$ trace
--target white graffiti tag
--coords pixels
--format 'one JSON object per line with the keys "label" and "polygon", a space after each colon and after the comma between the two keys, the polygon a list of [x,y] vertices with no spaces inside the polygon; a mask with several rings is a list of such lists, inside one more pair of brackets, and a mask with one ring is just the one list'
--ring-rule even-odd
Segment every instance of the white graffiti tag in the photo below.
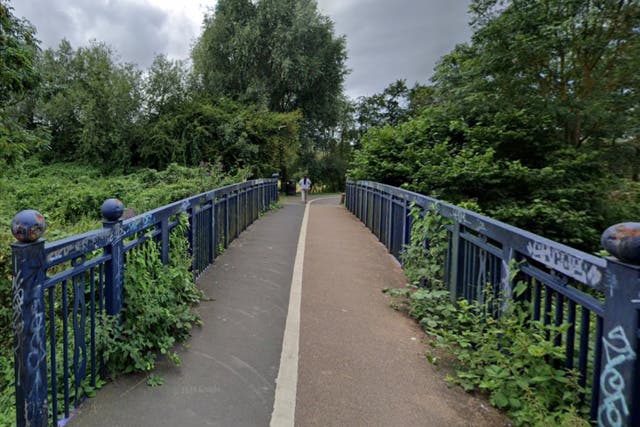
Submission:
{"label": "white graffiti tag", "polygon": [[636,354],[632,348],[622,327],[618,326],[609,331],[607,337],[602,338],[606,359],[606,364],[602,372],[600,379],[600,388],[603,394],[603,399],[598,411],[598,417],[599,425],[619,427],[624,426],[625,418],[629,416],[629,411],[624,391],[626,383],[623,376],[616,367],[628,361],[635,360]]}
{"label": "white graffiti tag", "polygon": [[[16,337],[21,337],[24,329],[24,321],[22,313],[23,308],[24,296],[23,282],[20,270],[14,277],[12,285],[13,293],[12,308],[13,306],[13,324]],[[17,370],[20,373],[21,365],[21,358],[16,356]],[[17,338],[14,353],[18,355],[20,341]],[[16,375],[16,382],[19,387],[21,384],[21,375]]]}
{"label": "white graffiti tag", "polygon": [[558,249],[539,242],[530,242],[527,246],[527,251],[532,258],[543,263],[568,276],[574,278],[592,286],[596,286],[600,284],[602,280],[602,274],[596,266],[588,263],[584,260]]}

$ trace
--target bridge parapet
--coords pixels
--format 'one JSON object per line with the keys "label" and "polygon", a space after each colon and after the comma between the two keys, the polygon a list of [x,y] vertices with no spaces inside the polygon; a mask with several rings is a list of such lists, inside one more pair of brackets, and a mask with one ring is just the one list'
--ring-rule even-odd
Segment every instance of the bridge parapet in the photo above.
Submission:
{"label": "bridge parapet", "polygon": [[580,386],[587,389],[582,402],[590,409],[591,418],[601,426],[625,426],[640,425],[640,380],[637,354],[640,350],[640,266],[625,263],[613,257],[605,258],[594,256],[496,220],[433,198],[395,187],[368,181],[348,181],[346,185],[346,207],[370,229],[398,260],[403,248],[410,243],[411,227],[410,206],[416,206],[424,212],[432,207],[452,222],[448,227],[448,248],[445,264],[445,282],[453,300],[482,301],[487,284],[492,287],[494,295],[508,298],[512,295],[513,277],[510,270],[514,264],[518,266],[518,279],[528,284],[524,296],[532,308],[532,319],[548,325],[569,324],[567,331],[555,340],[555,345],[564,347],[566,368],[578,370]]}
{"label": "bridge parapet", "polygon": [[[18,427],[57,425],[60,417],[68,418],[72,409],[80,404],[84,398],[83,388],[87,383],[94,387],[103,373],[102,358],[96,347],[96,325],[103,311],[110,315],[121,316],[123,307],[123,283],[127,254],[150,239],[157,242],[162,263],[169,263],[169,236],[178,224],[180,215],[188,215],[188,235],[193,274],[197,278],[232,241],[278,199],[277,179],[260,179],[227,186],[184,199],[122,221],[123,204],[112,198],[103,203],[102,212],[105,217],[103,228],[49,243],[40,237],[46,226],[43,216],[35,211],[22,211],[15,218],[11,228],[19,242],[13,244],[13,321],[15,339],[16,403],[16,419]],[[63,342],[59,349],[60,335]]]}

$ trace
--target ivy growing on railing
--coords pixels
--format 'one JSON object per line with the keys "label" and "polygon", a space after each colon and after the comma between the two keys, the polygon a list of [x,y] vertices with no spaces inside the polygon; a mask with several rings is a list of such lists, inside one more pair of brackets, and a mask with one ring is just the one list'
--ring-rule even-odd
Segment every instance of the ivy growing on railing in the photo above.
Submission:
{"label": "ivy growing on railing", "polygon": [[[410,282],[406,288],[385,290],[394,297],[394,305],[406,310],[432,338],[430,342],[432,349],[425,354],[430,362],[438,364],[445,355],[452,354],[454,360],[448,367],[453,371],[448,380],[460,385],[467,391],[477,390],[487,394],[491,404],[507,412],[518,426],[560,425],[565,426],[588,426],[588,416],[578,411],[580,395],[586,391],[579,387],[576,373],[563,368],[564,355],[563,348],[554,345],[554,337],[565,332],[570,325],[555,326],[532,320],[530,304],[520,298],[528,286],[522,282],[515,284],[513,292],[514,299],[505,304],[501,297],[493,294],[493,285],[488,282],[483,302],[461,300],[451,303],[449,290],[444,287],[444,267],[448,249],[448,221],[438,213],[436,205],[425,211],[414,206],[411,211],[412,224],[411,243],[405,249],[402,256],[404,270]],[[513,279],[518,275],[515,264],[510,272]],[[496,307],[504,307],[500,313]]]}

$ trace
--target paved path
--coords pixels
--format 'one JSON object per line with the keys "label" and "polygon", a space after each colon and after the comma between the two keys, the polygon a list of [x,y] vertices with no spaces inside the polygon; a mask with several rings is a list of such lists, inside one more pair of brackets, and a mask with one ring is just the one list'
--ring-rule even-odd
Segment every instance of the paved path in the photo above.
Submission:
{"label": "paved path", "polygon": [[[195,329],[187,348],[181,348],[182,367],[161,364],[159,371],[166,381],[160,388],[147,387],[143,376],[129,376],[109,385],[84,404],[71,421],[72,426],[266,426],[342,426],[501,426],[506,421],[486,404],[454,387],[447,387],[441,376],[424,358],[423,335],[416,323],[389,308],[389,300],[381,291],[384,287],[404,285],[405,279],[398,264],[359,221],[331,197],[318,199],[308,205],[304,223],[305,207],[296,200],[288,199],[281,210],[267,214],[241,235],[200,280],[199,284],[214,301],[201,303],[198,309],[203,319],[203,327]],[[306,225],[306,238],[299,239],[301,223]],[[275,402],[277,415],[271,420]]]}

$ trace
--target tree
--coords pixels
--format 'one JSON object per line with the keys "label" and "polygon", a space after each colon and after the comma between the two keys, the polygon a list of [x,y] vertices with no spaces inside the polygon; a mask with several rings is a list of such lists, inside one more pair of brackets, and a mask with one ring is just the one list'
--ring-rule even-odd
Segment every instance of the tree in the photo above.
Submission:
{"label": "tree", "polygon": [[195,74],[198,78],[202,91],[212,98],[216,98],[221,95],[233,98],[242,101],[255,101],[263,94],[251,85],[258,83],[255,76],[260,65],[255,62],[258,47],[256,43],[258,38],[257,29],[254,23],[257,8],[251,0],[219,0],[216,5],[215,12],[204,17],[203,32],[193,47],[191,55]]}
{"label": "tree", "polygon": [[53,159],[66,161],[77,160],[98,166],[105,170],[123,170],[132,165],[132,148],[137,130],[142,103],[142,73],[132,64],[120,64],[115,61],[112,49],[103,43],[93,42],[88,46],[74,50],[67,40],[62,40],[57,50],[48,49],[44,53],[39,64],[43,77],[37,112],[39,120],[48,123],[52,131],[51,152]]}
{"label": "tree", "polygon": [[472,4],[474,34],[469,44],[460,45],[441,59],[433,78],[433,86],[420,92],[421,113],[398,125],[376,128],[362,138],[363,148],[356,154],[351,175],[358,178],[374,178],[459,203],[469,201],[477,202],[482,210],[490,215],[534,232],[586,249],[596,249],[600,232],[610,224],[628,219],[631,207],[640,208],[640,191],[621,176],[629,177],[638,171],[625,157],[633,159],[637,154],[640,79],[636,71],[640,65],[640,5],[637,1],[577,0],[474,0]]}
{"label": "tree", "polygon": [[[298,110],[302,111],[300,159],[312,158],[319,142],[328,129],[337,125],[340,119],[340,103],[346,71],[345,64],[346,58],[345,39],[334,35],[333,24],[329,18],[319,13],[315,0],[261,0],[257,2],[246,0],[221,0],[217,5],[214,13],[205,19],[203,33],[192,51],[194,70],[204,91],[213,99],[219,96],[226,96],[238,101],[259,103],[278,113],[288,113]],[[288,171],[284,168],[281,172],[283,179],[288,179]]]}
{"label": "tree", "polygon": [[38,42],[35,36],[35,29],[28,21],[15,17],[9,4],[4,0],[0,0],[0,168],[17,162],[28,152],[44,142],[46,135],[37,130],[33,132],[25,128],[27,124],[16,106],[24,99],[26,95],[35,89],[39,82],[39,74],[34,64],[38,49]]}

